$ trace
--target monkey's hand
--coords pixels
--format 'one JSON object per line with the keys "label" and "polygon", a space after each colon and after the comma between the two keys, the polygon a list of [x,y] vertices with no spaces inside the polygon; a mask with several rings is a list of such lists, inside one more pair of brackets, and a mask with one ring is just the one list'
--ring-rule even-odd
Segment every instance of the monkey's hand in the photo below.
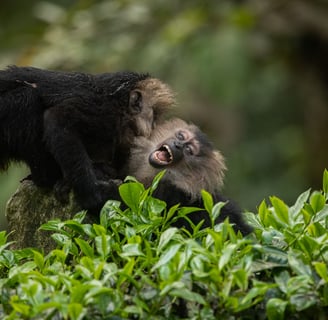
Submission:
{"label": "monkey's hand", "polygon": [[71,190],[72,189],[67,180],[63,179],[59,180],[55,183],[53,190],[55,197],[62,205],[67,204],[69,201],[69,194]]}
{"label": "monkey's hand", "polygon": [[93,169],[95,173],[97,179],[103,181],[107,181],[112,179],[117,176],[117,172],[110,163],[104,162],[97,162],[93,163]]}
{"label": "monkey's hand", "polygon": [[88,210],[92,214],[99,214],[100,210],[104,205],[107,200],[120,200],[118,189],[119,185],[122,184],[122,181],[118,179],[111,179],[107,181],[97,181],[95,187],[94,193],[87,196],[83,198],[78,199],[79,203],[81,203],[83,208]]}
{"label": "monkey's hand", "polygon": [[118,187],[123,183],[122,180],[116,179],[111,179],[107,181],[97,181],[98,191],[104,201],[103,205],[107,200],[119,200],[120,198],[118,190]]}

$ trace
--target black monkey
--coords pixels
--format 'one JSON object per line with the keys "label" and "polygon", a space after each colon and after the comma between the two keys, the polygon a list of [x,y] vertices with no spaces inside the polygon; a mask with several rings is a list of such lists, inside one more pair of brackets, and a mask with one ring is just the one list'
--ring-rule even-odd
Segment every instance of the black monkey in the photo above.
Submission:
{"label": "black monkey", "polygon": [[93,162],[110,164],[113,172],[113,179],[124,163],[121,159],[128,159],[130,147],[135,136],[143,136],[148,137],[158,121],[160,121],[163,114],[174,102],[173,94],[169,87],[158,79],[152,78],[148,75],[129,72],[106,73],[95,75],[82,73],[49,71],[30,67],[12,67],[0,71],[0,169],[5,170],[11,161],[23,161],[30,167],[32,180],[40,187],[52,187],[63,178],[72,187],[81,206],[85,209],[98,209],[117,188],[113,181],[105,181],[95,173]]}
{"label": "black monkey", "polygon": [[[220,188],[223,182],[225,167],[224,160],[219,151],[215,150],[204,133],[196,126],[185,122],[179,119],[175,119],[167,121],[163,124],[156,127],[149,138],[143,137],[136,137],[135,141],[128,164],[127,173],[134,176],[148,187],[152,180],[159,171],[166,169],[165,174],[154,193],[154,196],[166,202],[169,207],[179,203],[183,206],[190,206],[203,207],[201,195],[201,190],[204,189],[212,194],[215,202],[228,201],[221,211],[218,222],[223,220],[227,217],[229,217],[230,222],[234,224],[235,230],[240,230],[244,236],[252,230],[250,226],[245,223],[242,216],[241,210],[230,200],[221,195]],[[197,224],[204,219],[203,227],[210,227],[210,222],[209,217],[206,211],[198,211],[188,215],[192,222]],[[184,227],[190,230],[189,223],[184,219],[179,219],[176,224],[177,227]]]}

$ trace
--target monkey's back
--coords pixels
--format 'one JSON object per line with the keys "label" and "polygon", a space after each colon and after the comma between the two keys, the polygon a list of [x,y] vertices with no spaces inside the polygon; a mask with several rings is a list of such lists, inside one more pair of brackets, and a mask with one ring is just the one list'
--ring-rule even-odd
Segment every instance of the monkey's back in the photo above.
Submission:
{"label": "monkey's back", "polygon": [[117,107],[123,108],[128,106],[128,93],[133,90],[137,83],[150,77],[149,74],[141,74],[134,72],[128,71],[98,74],[94,75],[80,72],[70,72],[46,70],[33,67],[23,67],[11,66],[4,70],[0,70],[0,109],[3,104],[1,101],[2,96],[7,93],[16,94],[17,91],[23,87],[29,88],[30,94],[37,95],[40,99],[42,104],[43,110],[67,100],[76,100],[78,105],[84,104],[89,108],[92,106],[100,105],[104,106],[112,112],[118,112]]}
{"label": "monkey's back", "polygon": [[2,94],[9,93],[16,95],[17,91],[14,90],[24,87],[28,88],[35,95],[39,96],[42,100],[45,109],[59,102],[74,96],[78,96],[83,94],[87,87],[88,95],[92,89],[92,76],[83,73],[71,72],[53,71],[30,67],[23,67],[11,66],[4,70],[0,70],[0,99]]}

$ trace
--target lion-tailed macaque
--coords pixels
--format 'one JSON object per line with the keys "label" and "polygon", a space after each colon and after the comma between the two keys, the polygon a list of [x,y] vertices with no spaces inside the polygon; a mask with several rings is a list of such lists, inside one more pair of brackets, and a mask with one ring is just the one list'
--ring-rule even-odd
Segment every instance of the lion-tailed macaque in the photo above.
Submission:
{"label": "lion-tailed macaque", "polygon": [[123,159],[128,159],[131,146],[135,136],[148,137],[165,112],[174,104],[174,95],[168,86],[159,80],[148,75],[131,72],[106,73],[95,75],[73,72],[63,72],[44,70],[31,67],[11,67],[0,71],[0,170],[6,170],[11,161],[21,161],[26,163],[31,171],[31,178],[38,187],[52,187],[63,179],[74,191],[77,199],[83,209],[99,209],[117,188],[116,184],[96,175],[93,165],[94,161],[111,165],[114,177],[124,164]]}
{"label": "lion-tailed macaque", "polygon": [[[244,235],[249,233],[251,229],[244,221],[240,209],[236,206],[232,202],[221,195],[220,189],[223,183],[224,172],[226,168],[223,157],[219,151],[215,150],[204,133],[201,132],[199,128],[180,119],[174,119],[166,122],[161,125],[156,127],[149,138],[143,137],[136,137],[133,147],[130,154],[129,166],[127,170],[128,174],[135,176],[138,180],[148,186],[157,173],[163,169],[167,170],[154,194],[154,196],[166,202],[169,207],[179,203],[183,206],[191,206],[202,207],[201,189],[204,189],[212,194],[215,202],[228,201],[221,210],[218,222],[223,220],[227,217],[229,217],[230,222],[234,224],[236,230],[240,230]],[[197,211],[187,216],[196,224],[204,219],[203,227],[210,226],[210,221],[206,211]],[[189,223],[183,219],[179,219],[175,226],[190,228]]]}

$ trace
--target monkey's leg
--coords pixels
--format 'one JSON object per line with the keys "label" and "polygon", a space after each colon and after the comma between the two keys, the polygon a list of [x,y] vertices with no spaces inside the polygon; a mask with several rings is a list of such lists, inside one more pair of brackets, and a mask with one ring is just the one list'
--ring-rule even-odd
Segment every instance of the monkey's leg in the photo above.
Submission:
{"label": "monkey's leg", "polygon": [[[31,175],[27,179],[31,179],[37,186],[47,188],[52,188],[58,179],[62,177],[61,169],[60,168],[52,156],[44,150],[44,146],[35,146],[34,150],[30,150],[31,156],[27,157],[26,161],[31,171]],[[33,155],[39,155],[36,157]]]}
{"label": "monkey's leg", "polygon": [[70,110],[69,117],[59,108],[51,108],[45,112],[44,121],[44,138],[48,149],[55,159],[61,168],[64,177],[72,187],[78,201],[83,208],[95,211],[100,209],[107,199],[117,197],[117,185],[109,181],[108,183],[98,180],[93,169],[92,163],[81,140],[78,135],[72,128],[71,122],[79,116],[79,114],[74,114],[74,110]]}

